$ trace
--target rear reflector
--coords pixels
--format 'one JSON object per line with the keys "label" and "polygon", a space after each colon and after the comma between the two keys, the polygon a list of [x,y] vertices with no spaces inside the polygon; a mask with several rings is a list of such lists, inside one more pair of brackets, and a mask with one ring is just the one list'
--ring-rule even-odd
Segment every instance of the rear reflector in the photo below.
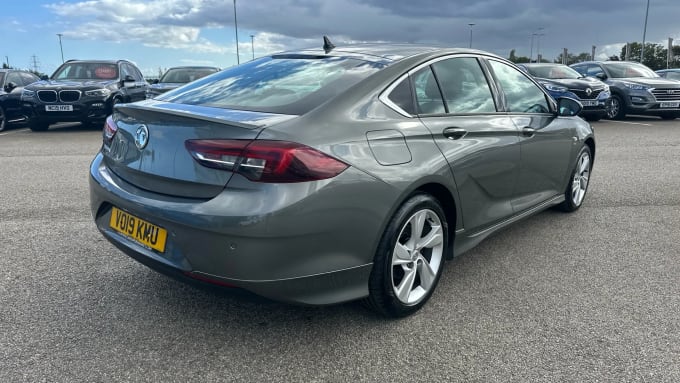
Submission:
{"label": "rear reflector", "polygon": [[112,116],[108,116],[105,122],[103,129],[103,139],[104,143],[106,146],[110,146],[118,128],[114,121],[113,122]]}
{"label": "rear reflector", "polygon": [[283,141],[249,140],[187,140],[185,146],[195,160],[204,166],[236,172],[246,177],[252,181],[274,183],[289,183],[319,180],[335,177],[349,166],[345,163],[314,149],[301,144]]}

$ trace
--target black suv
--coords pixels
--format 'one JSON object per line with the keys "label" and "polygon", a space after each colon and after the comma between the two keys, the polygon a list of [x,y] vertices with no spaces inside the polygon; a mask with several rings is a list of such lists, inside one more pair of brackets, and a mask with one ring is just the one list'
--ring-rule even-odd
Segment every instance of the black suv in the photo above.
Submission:
{"label": "black suv", "polygon": [[123,60],[69,60],[60,66],[51,77],[24,87],[22,94],[22,107],[28,117],[29,128],[35,131],[46,131],[50,124],[58,122],[81,122],[85,124],[102,124],[111,113],[114,104],[132,102],[145,99],[148,86],[139,69],[129,61]]}
{"label": "black suv", "polygon": [[619,119],[624,118],[626,114],[634,114],[655,115],[665,119],[672,119],[680,117],[680,82],[663,78],[647,67],[636,62],[616,61],[594,61],[574,64],[570,66],[585,76],[591,76],[599,78],[609,86],[612,94],[610,107],[607,112],[608,118]]}
{"label": "black suv", "polygon": [[25,121],[26,117],[23,113],[20,102],[23,87],[40,80],[37,75],[26,71],[11,69],[0,69],[0,131],[3,131],[6,127],[12,123],[21,122]]}

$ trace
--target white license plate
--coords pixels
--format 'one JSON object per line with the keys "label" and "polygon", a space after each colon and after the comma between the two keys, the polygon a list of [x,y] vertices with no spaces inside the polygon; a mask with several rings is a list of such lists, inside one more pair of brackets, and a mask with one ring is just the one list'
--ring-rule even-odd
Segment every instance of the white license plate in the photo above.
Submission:
{"label": "white license plate", "polygon": [[660,102],[660,108],[676,108],[680,107],[680,101],[675,101],[671,102]]}
{"label": "white license plate", "polygon": [[73,111],[73,106],[71,105],[46,105],[45,107],[46,111],[54,111],[58,112],[67,111]]}
{"label": "white license plate", "polygon": [[596,106],[598,105],[598,101],[586,100],[582,100],[581,103],[584,106]]}

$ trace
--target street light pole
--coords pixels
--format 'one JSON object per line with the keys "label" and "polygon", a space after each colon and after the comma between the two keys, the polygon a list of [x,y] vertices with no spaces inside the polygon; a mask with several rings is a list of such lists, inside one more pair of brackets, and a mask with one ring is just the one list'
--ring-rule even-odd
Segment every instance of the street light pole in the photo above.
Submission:
{"label": "street light pole", "polygon": [[252,60],[256,59],[255,58],[254,51],[254,35],[251,34],[250,36],[251,38],[251,46],[252,56]]}
{"label": "street light pole", "polygon": [[472,35],[473,29],[472,27],[476,24],[474,23],[470,23],[468,24],[470,27],[470,31],[469,46],[470,50],[472,47]]}
{"label": "street light pole", "polygon": [[650,2],[651,1],[647,0],[646,10],[644,26],[642,44],[641,50],[640,63],[643,63],[644,58],[644,54],[646,35],[647,23],[648,19],[649,7]]}
{"label": "street light pole", "polygon": [[533,54],[533,48],[534,36],[536,36],[536,33],[532,33],[531,37],[530,52],[530,58],[529,56],[530,62],[529,60],[530,64],[532,62]]}
{"label": "street light pole", "polygon": [[540,32],[544,30],[544,28],[543,27],[539,27],[536,34],[537,38],[537,62],[539,63],[541,62],[540,47],[540,38],[546,34]]}
{"label": "street light pole", "polygon": [[236,5],[236,0],[233,0],[234,16],[235,29],[236,47],[237,61],[237,65],[240,65],[239,48],[238,29],[237,24]]}
{"label": "street light pole", "polygon": [[59,39],[60,49],[61,53],[62,63],[64,63],[63,47],[62,44],[62,35],[63,34],[59,33],[57,35]]}

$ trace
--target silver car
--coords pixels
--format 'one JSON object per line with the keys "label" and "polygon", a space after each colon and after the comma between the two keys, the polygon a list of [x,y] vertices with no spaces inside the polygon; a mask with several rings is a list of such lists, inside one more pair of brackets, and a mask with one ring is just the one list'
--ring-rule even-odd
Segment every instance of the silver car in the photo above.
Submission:
{"label": "silver car", "polygon": [[98,229],[111,242],[134,259],[158,271],[198,283],[238,287],[275,300],[316,305],[362,300],[382,314],[397,318],[414,312],[425,304],[437,285],[445,261],[465,252],[492,233],[520,219],[554,206],[566,211],[578,210],[584,200],[596,151],[592,127],[577,116],[582,107],[575,99],[551,99],[542,87],[507,60],[482,51],[407,45],[360,45],[337,47],[327,44],[323,48],[275,54],[208,76],[148,101],[117,105],[103,131],[103,145],[90,167],[91,209]]}

